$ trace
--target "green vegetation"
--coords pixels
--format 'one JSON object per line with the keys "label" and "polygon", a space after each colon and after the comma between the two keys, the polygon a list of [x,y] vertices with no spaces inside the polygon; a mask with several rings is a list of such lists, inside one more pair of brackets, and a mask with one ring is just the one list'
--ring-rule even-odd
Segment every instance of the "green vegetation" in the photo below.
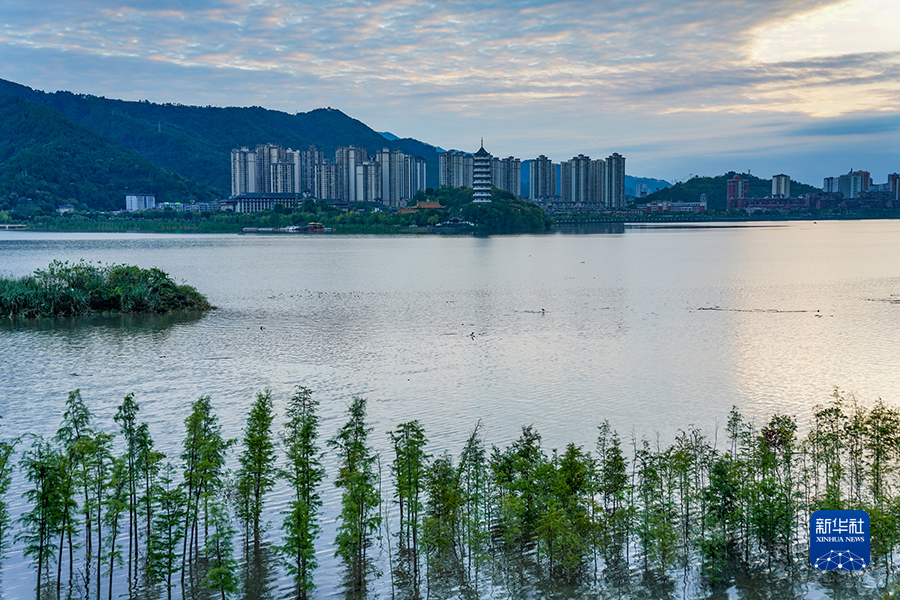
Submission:
{"label": "green vegetation", "polygon": [[[8,81],[0,80],[0,95],[8,95],[41,111],[41,120],[53,113],[59,126],[92,134],[91,140],[103,150],[95,156],[109,162],[122,152],[145,159],[133,176],[144,179],[140,185],[116,188],[113,208],[124,208],[124,196],[127,190],[150,193],[159,190],[158,199],[170,201],[185,201],[191,197],[204,198],[208,193],[223,198],[230,189],[230,151],[235,148],[273,142],[299,151],[313,145],[331,156],[337,147],[353,145],[374,152],[383,148],[397,149],[426,159],[428,181],[437,181],[437,149],[412,139],[388,140],[361,122],[333,109],[319,109],[293,115],[260,107],[225,108],[124,101],[68,92],[45,93]],[[100,169],[88,171],[65,164],[59,170],[59,179],[67,185],[70,180],[89,174],[100,184],[112,188],[114,178]],[[39,136],[29,137],[25,128],[20,147],[34,147],[32,158],[49,161],[55,156],[54,151],[40,152]],[[55,197],[57,204],[74,200],[92,208],[101,208],[100,200],[106,196],[66,194]],[[31,190],[48,190],[35,184],[19,195],[35,197]],[[179,188],[169,184],[174,173],[185,185]],[[9,157],[0,150],[0,168]],[[78,144],[73,147],[84,153],[91,149]],[[76,165],[90,165],[79,160]],[[78,139],[87,139],[79,132]],[[0,128],[5,119],[0,116]]]}
{"label": "green vegetation", "polygon": [[334,485],[342,489],[340,523],[336,540],[336,553],[347,565],[352,590],[364,590],[369,565],[366,553],[373,543],[373,537],[380,524],[380,515],[376,513],[382,499],[376,486],[377,478],[375,471],[376,456],[367,441],[372,429],[366,425],[366,399],[357,396],[353,398],[348,411],[348,420],[328,443],[339,457],[339,473]]}
{"label": "green vegetation", "polygon": [[516,198],[509,193],[493,187],[492,203],[476,204],[472,202],[472,190],[468,188],[443,188],[436,190],[430,188],[416,196],[416,201],[440,202],[443,209],[425,209],[405,214],[376,211],[361,203],[346,211],[321,201],[306,200],[296,210],[277,204],[273,210],[238,214],[222,212],[209,213],[175,212],[171,210],[134,212],[113,214],[90,211],[78,211],[62,214],[35,214],[27,218],[14,213],[18,219],[27,223],[29,229],[48,231],[156,232],[177,233],[237,233],[246,227],[272,227],[304,226],[311,222],[319,222],[339,233],[367,233],[388,234],[425,232],[427,228],[454,217],[474,224],[463,231],[491,234],[544,232],[552,222],[535,204]]}
{"label": "green vegetation", "polygon": [[277,471],[275,464],[275,439],[272,431],[273,413],[273,403],[270,391],[266,390],[258,395],[248,414],[246,427],[244,431],[243,450],[239,458],[240,468],[237,474],[237,515],[244,528],[244,534],[247,547],[252,538],[254,548],[258,553],[260,545],[261,525],[260,521],[264,506],[264,495],[274,487]]}
{"label": "green vegetation", "polygon": [[[738,173],[731,171],[725,174],[713,177],[706,177],[696,176],[683,182],[676,182],[673,186],[658,190],[650,194],[640,202],[662,201],[685,202],[694,202],[699,201],[701,195],[706,193],[709,211],[722,211],[726,210],[727,190],[727,181],[733,178]],[[740,177],[749,183],[749,196],[760,198],[770,195],[772,190],[771,179],[763,179],[747,173],[740,173]],[[791,195],[795,197],[800,194],[821,192],[819,188],[791,180]]]}
{"label": "green vegetation", "polygon": [[[141,154],[72,121],[50,108],[0,93],[0,211],[11,211],[20,217],[55,213],[58,205],[69,204],[77,208],[109,211],[125,209],[125,195],[131,193],[156,194],[158,201],[209,201],[223,196],[222,192],[190,179],[190,175],[179,175],[158,166]],[[173,151],[173,157],[181,154]]]}
{"label": "green vegetation", "polygon": [[317,488],[326,475],[321,465],[320,451],[317,444],[319,419],[317,414],[318,401],[313,398],[311,389],[299,386],[288,404],[287,415],[289,419],[283,428],[282,439],[287,457],[287,465],[282,474],[293,493],[283,526],[284,544],[281,551],[285,559],[285,565],[296,582],[296,600],[305,600],[314,587],[313,572],[317,566],[314,543],[321,529],[318,520],[318,512],[322,503]]}
{"label": "green vegetation", "polygon": [[[209,310],[213,308],[202,294],[190,286],[177,284],[163,271],[157,268],[145,269],[124,265],[96,265],[82,261],[75,263],[53,261],[46,269],[36,270],[34,274],[17,279],[0,279],[0,314],[10,317],[24,317],[28,318],[74,316],[102,313],[159,313]],[[133,489],[133,463],[129,468],[130,485]],[[133,502],[134,489],[130,493]]]}
{"label": "green vegetation", "polygon": [[417,194],[416,200],[438,201],[448,209],[448,216],[460,216],[463,220],[475,224],[477,232],[490,234],[527,233],[539,233],[547,230],[552,222],[536,204],[518,198],[512,193],[492,187],[490,203],[472,203],[473,190],[469,188],[454,188],[442,187],[436,190],[430,188],[424,192]]}
{"label": "green vegetation", "polygon": [[[527,591],[526,580],[536,588],[584,589],[586,597],[675,597],[663,591],[696,566],[697,584],[714,596],[735,585],[742,596],[746,570],[775,574],[807,572],[820,583],[835,582],[812,571],[804,544],[811,512],[824,508],[866,510],[870,516],[873,562],[868,575],[893,590],[897,583],[892,556],[900,545],[898,510],[900,487],[900,410],[879,400],[868,407],[836,390],[829,402],[815,407],[804,435],[795,416],[774,415],[757,428],[733,408],[725,426],[723,448],[692,425],[679,432],[671,443],[632,438],[629,458],[618,435],[605,421],[598,428],[596,445],[590,452],[570,442],[563,450],[546,450],[536,429],[527,425],[509,446],[486,449],[479,422],[456,458],[448,451],[430,457],[424,427],[414,420],[390,430],[392,491],[401,520],[392,530],[381,496],[377,456],[370,446],[364,398],[353,398],[346,421],[329,442],[339,467],[335,482],[343,493],[335,548],[349,569],[346,592],[354,597],[376,573],[367,549],[397,541],[397,561],[390,557],[392,595],[400,597],[482,597],[484,593]],[[177,467],[153,451],[134,398],[127,395],[117,412],[118,435],[97,430],[78,389],[70,393],[57,435],[50,441],[34,436],[18,460],[26,505],[14,525],[15,537],[35,572],[35,598],[58,597],[110,597],[114,586],[128,583],[127,597],[172,597],[173,577],[181,572],[183,597],[204,597],[202,587],[225,599],[241,589],[241,573],[234,546],[239,521],[247,528],[246,498],[233,494],[224,468],[232,442],[223,439],[209,397],[197,399],[185,424],[180,482]],[[312,587],[323,471],[317,442],[318,406],[309,389],[299,386],[288,404],[282,458],[270,443],[274,401],[267,390],[259,394],[250,410],[240,461],[244,477],[254,472],[275,473],[292,491],[281,529],[284,564],[296,583],[292,596],[305,599]],[[275,597],[277,576],[258,581],[254,597]],[[137,483],[147,478],[152,517],[145,516]],[[842,597],[862,597],[864,590],[855,588]],[[14,441],[3,442],[11,461]],[[132,531],[126,554],[124,531]]]}

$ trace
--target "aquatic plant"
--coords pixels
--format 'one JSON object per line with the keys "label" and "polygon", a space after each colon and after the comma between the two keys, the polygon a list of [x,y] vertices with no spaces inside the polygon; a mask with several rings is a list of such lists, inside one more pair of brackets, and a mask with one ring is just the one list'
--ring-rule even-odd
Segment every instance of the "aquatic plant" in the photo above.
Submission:
{"label": "aquatic plant", "polygon": [[178,284],[165,272],[157,268],[144,269],[134,266],[93,264],[82,260],[76,263],[54,261],[45,269],[36,270],[34,274],[20,278],[0,278],[0,315],[27,318],[76,316],[103,313],[160,313],[209,310],[214,308],[203,295],[191,286]]}

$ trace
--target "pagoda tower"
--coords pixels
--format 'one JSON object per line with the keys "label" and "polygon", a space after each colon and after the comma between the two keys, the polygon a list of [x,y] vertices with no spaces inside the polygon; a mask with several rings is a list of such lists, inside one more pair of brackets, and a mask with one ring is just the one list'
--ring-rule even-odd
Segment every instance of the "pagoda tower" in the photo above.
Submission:
{"label": "pagoda tower", "polygon": [[485,150],[483,146],[483,139],[482,137],[481,148],[474,155],[473,184],[473,201],[477,203],[491,202],[492,168],[492,155]]}

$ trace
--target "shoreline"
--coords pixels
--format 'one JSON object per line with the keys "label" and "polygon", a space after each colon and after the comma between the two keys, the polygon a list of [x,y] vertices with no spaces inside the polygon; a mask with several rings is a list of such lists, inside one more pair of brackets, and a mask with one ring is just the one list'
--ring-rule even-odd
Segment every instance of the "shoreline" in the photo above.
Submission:
{"label": "shoreline", "polygon": [[794,222],[843,221],[887,221],[900,219],[900,212],[896,215],[840,215],[786,216],[782,218],[761,217],[757,218],[751,217],[731,218],[719,216],[707,218],[694,216],[668,215],[644,219],[624,218],[564,219],[556,221],[545,231],[532,231],[498,232],[486,230],[471,230],[449,231],[437,230],[430,226],[409,227],[373,226],[332,226],[332,231],[316,232],[256,231],[233,230],[229,228],[201,227],[176,228],[172,227],[124,228],[110,227],[111,223],[98,223],[94,226],[80,227],[30,227],[26,223],[24,228],[3,228],[0,223],[0,233],[98,233],[121,234],[198,234],[268,236],[321,236],[350,235],[403,236],[413,235],[486,236],[535,235],[576,233],[564,231],[571,228],[599,228],[612,226],[625,229],[629,228],[701,225],[728,227],[743,224],[781,224]]}

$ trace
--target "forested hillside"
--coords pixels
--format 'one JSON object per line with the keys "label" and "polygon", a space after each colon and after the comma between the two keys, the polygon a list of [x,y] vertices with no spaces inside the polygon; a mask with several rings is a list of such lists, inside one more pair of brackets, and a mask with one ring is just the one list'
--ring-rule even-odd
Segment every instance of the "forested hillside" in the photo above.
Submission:
{"label": "forested hillside", "polygon": [[[428,182],[437,185],[437,151],[434,147],[412,139],[388,140],[361,122],[335,109],[323,108],[304,113],[291,114],[259,107],[237,108],[205,107],[117,100],[62,91],[53,93],[42,92],[8,81],[0,80],[0,94],[8,94],[52,109],[65,118],[125,148],[135,151],[157,166],[211,187],[216,194],[224,196],[230,192],[230,150],[236,147],[251,146],[270,142],[295,149],[304,149],[313,144],[330,156],[337,147],[351,145],[365,148],[370,153],[383,148],[397,149],[426,159]],[[22,140],[29,146],[39,146],[35,141]],[[0,143],[10,145],[12,141],[4,137]]]}
{"label": "forested hillside", "polygon": [[[701,194],[705,193],[707,197],[709,210],[724,210],[726,206],[727,194],[727,181],[735,176],[735,172],[731,171],[726,174],[714,177],[695,177],[683,182],[678,182],[671,187],[659,190],[647,196],[644,201],[699,201]],[[761,198],[771,194],[771,179],[762,179],[746,173],[740,173],[741,178],[750,182],[749,196]],[[818,188],[791,180],[791,195],[795,197],[800,194],[820,191]]]}
{"label": "forested hillside", "polygon": [[159,201],[210,200],[217,198],[217,192],[206,185],[200,184],[161,168],[140,154],[86,128],[44,106],[12,96],[0,94],[0,210],[12,210],[26,216],[38,211],[51,212],[60,204],[71,204],[77,207],[104,210],[123,209],[127,193],[155,193]]}

